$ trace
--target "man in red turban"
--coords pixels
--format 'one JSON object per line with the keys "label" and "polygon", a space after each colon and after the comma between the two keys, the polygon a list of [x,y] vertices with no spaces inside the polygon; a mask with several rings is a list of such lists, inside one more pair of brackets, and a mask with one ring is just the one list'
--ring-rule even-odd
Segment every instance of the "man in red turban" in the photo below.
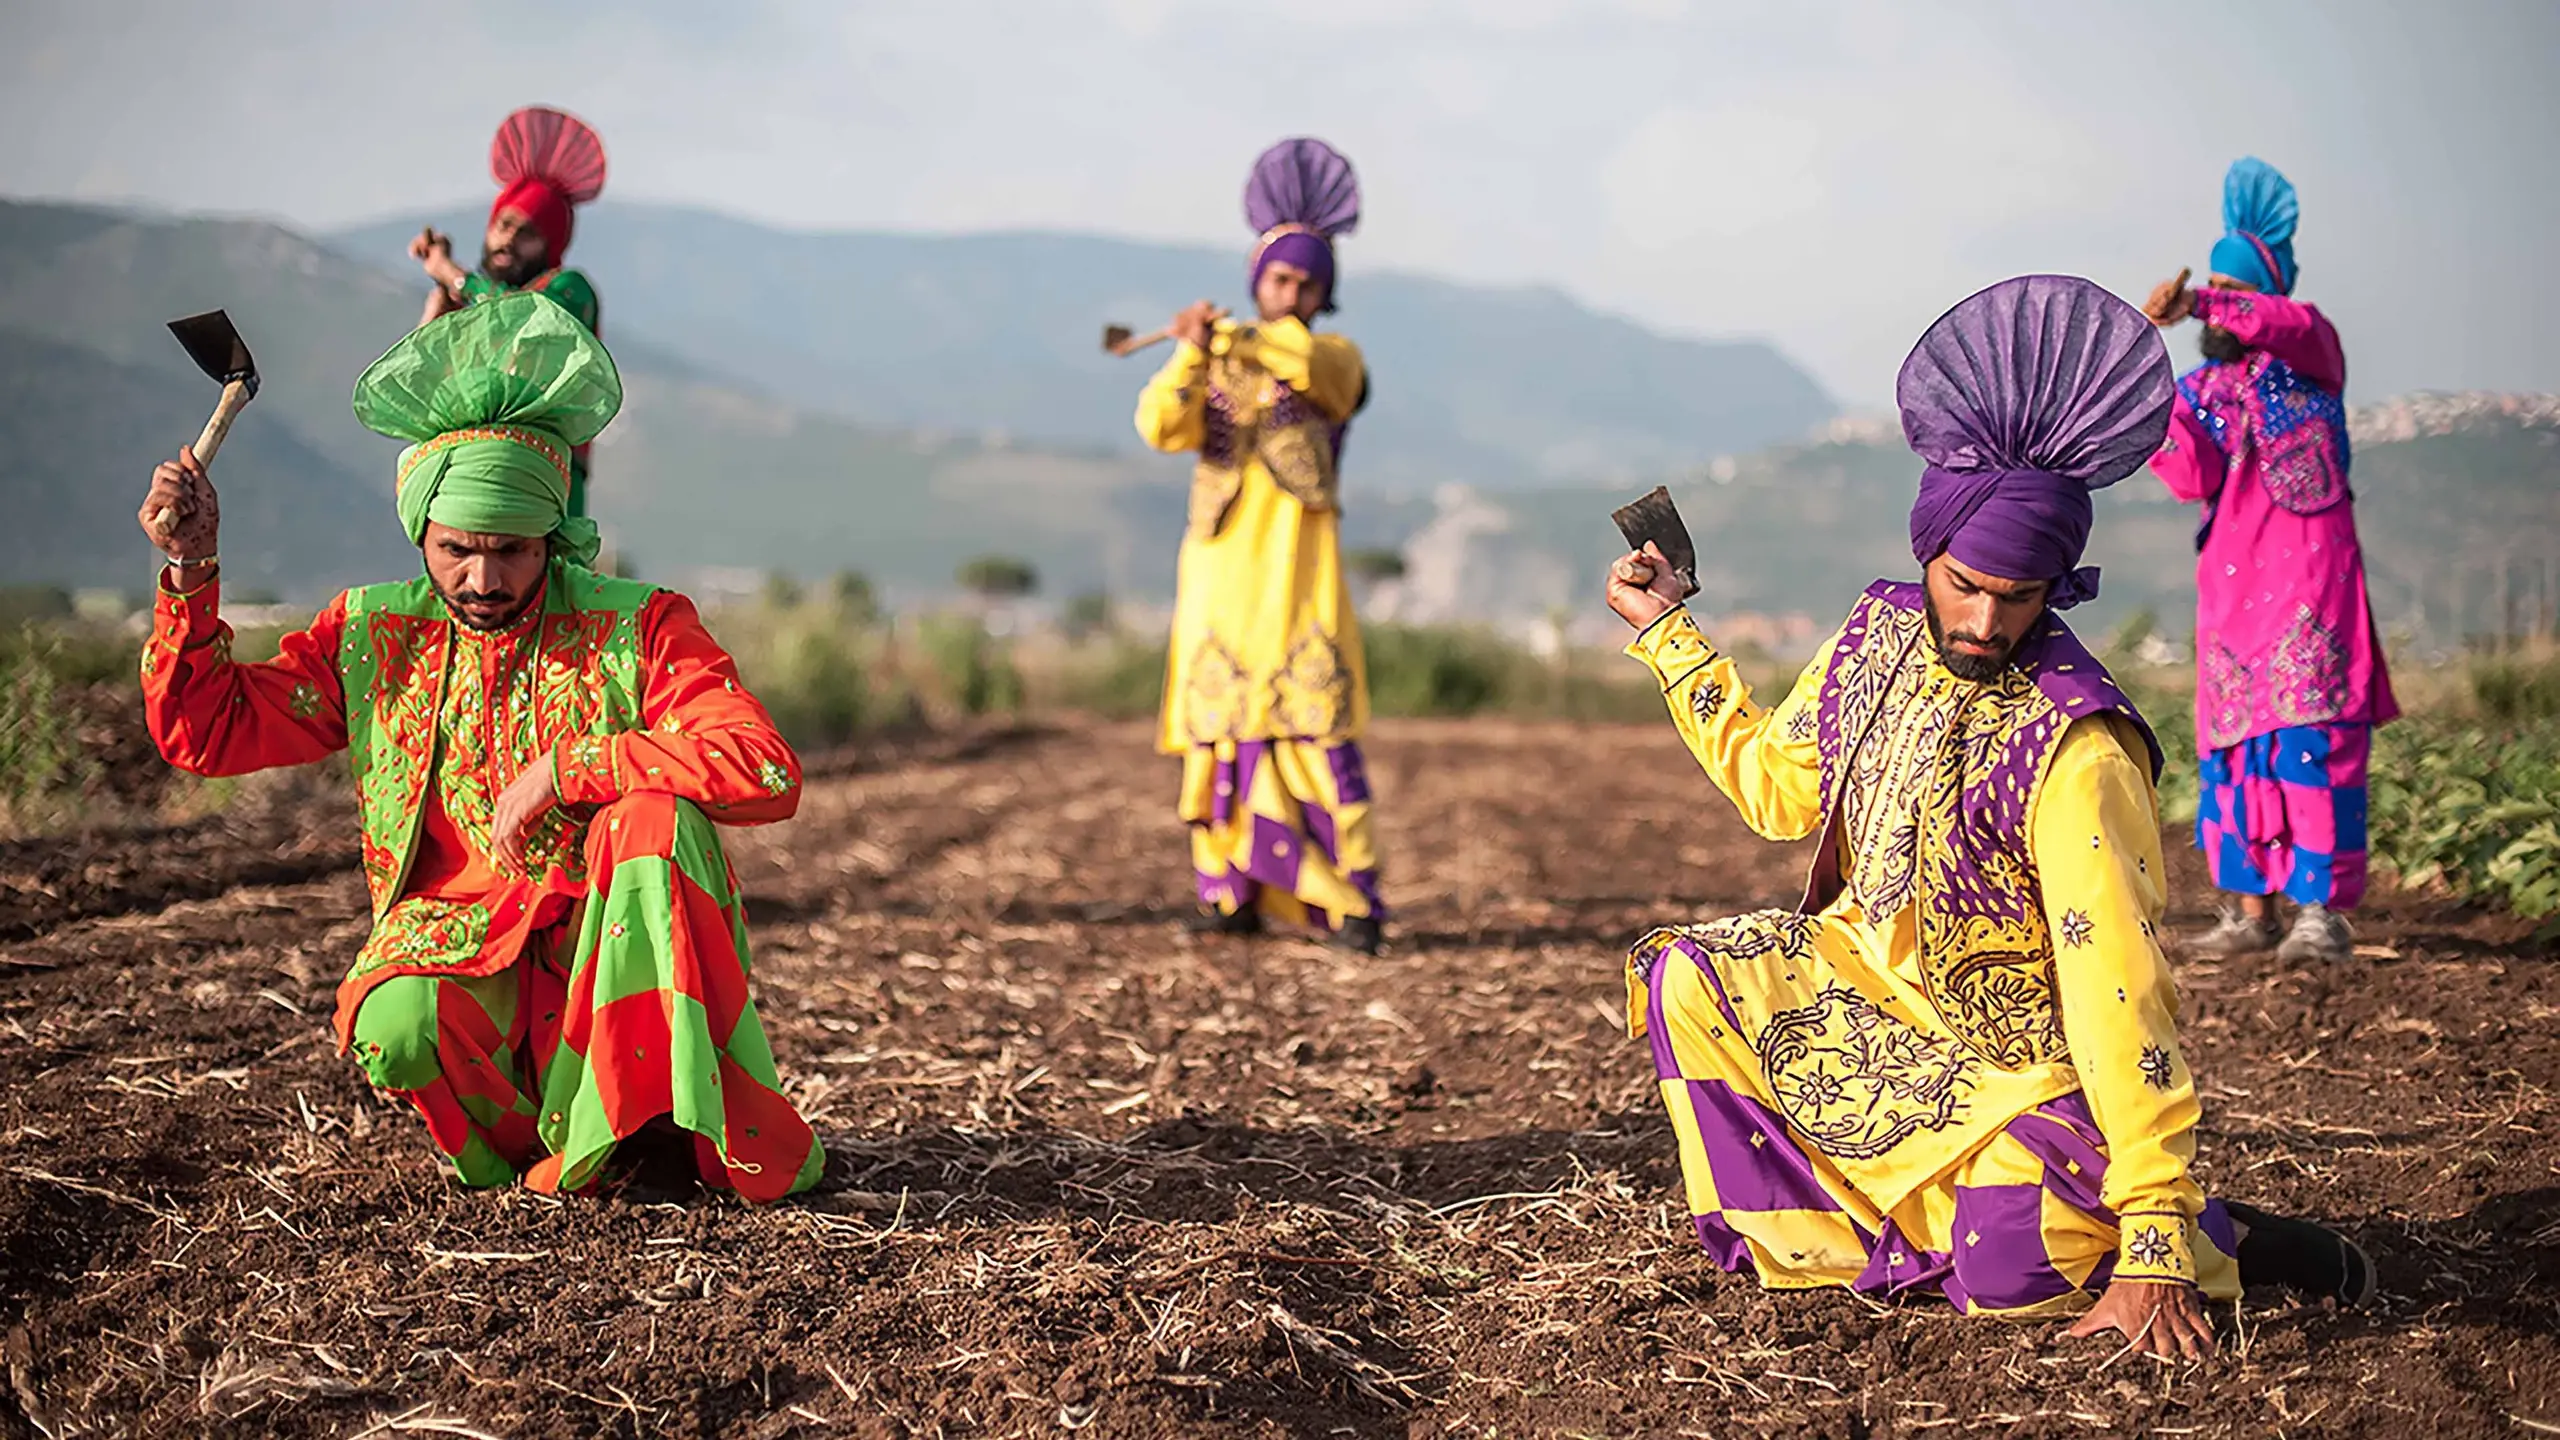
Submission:
{"label": "man in red turban", "polygon": [[[586,124],[558,110],[529,106],[509,116],[492,143],[491,170],[501,190],[490,211],[479,268],[468,272],[453,260],[451,238],[428,226],[410,243],[410,252],[434,283],[421,317],[421,325],[457,309],[521,290],[536,292],[560,305],[600,339],[600,301],[584,272],[565,266],[565,256],[574,232],[575,209],[600,195],[607,171],[601,142]],[[569,514],[582,517],[587,513],[588,447],[573,450]]]}

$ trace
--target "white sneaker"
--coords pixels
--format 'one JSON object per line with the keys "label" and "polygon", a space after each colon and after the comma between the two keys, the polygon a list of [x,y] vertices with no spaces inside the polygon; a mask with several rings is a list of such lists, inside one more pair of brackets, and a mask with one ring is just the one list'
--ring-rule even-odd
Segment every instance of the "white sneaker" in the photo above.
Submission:
{"label": "white sneaker", "polygon": [[2211,958],[2226,958],[2263,952],[2277,946],[2283,935],[2272,915],[2259,919],[2250,919],[2234,907],[2220,911],[2219,921],[2213,929],[2185,939],[2181,948],[2189,955]]}
{"label": "white sneaker", "polygon": [[2305,903],[2298,911],[2293,924],[2277,951],[2278,960],[2294,964],[2344,961],[2352,956],[2352,933],[2346,921],[2323,905]]}

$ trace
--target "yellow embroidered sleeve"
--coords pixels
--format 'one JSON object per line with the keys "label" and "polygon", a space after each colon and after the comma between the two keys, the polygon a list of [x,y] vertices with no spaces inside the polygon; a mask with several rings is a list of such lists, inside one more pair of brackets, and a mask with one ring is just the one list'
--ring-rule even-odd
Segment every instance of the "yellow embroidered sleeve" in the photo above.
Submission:
{"label": "yellow embroidered sleeve", "polygon": [[1147,445],[1162,452],[1196,451],[1204,438],[1208,361],[1207,352],[1187,342],[1176,342],[1175,353],[1142,390],[1135,418],[1136,429]]}
{"label": "yellow embroidered sleeve", "polygon": [[2109,1156],[2101,1200],[2121,1219],[2118,1279],[2195,1282],[2194,1232],[2205,1198],[2190,1172],[2200,1105],[2177,1042],[2175,987],[2156,936],[2164,900],[2159,827],[2154,789],[2136,756],[2144,742],[2113,716],[2091,716],[2072,723],[2061,742],[2030,815],[2031,844],[2053,941],[2066,1044]]}
{"label": "yellow embroidered sleeve", "polygon": [[1661,686],[1671,714],[1694,758],[1755,831],[1771,839],[1792,840],[1811,833],[1821,820],[1818,744],[1814,708],[1836,638],[1828,642],[1800,675],[1788,697],[1773,710],[1756,705],[1734,662],[1713,647],[1683,607],[1676,607],[1637,636],[1624,653],[1649,665]]}
{"label": "yellow embroidered sleeve", "polygon": [[1334,422],[1347,420],[1358,406],[1365,381],[1364,361],[1356,345],[1342,336],[1316,333],[1292,316],[1227,333],[1222,339],[1239,358],[1258,365],[1273,377],[1307,397]]}

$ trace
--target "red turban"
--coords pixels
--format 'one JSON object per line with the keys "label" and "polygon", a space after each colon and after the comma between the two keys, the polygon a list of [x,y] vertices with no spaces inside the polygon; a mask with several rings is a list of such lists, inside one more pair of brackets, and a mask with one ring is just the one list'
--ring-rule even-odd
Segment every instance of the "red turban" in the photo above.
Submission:
{"label": "red turban", "polygon": [[554,266],[562,262],[574,231],[574,210],[567,198],[550,185],[539,179],[526,177],[515,180],[502,190],[492,208],[490,219],[493,224],[500,213],[511,209],[523,215],[546,242],[548,262]]}

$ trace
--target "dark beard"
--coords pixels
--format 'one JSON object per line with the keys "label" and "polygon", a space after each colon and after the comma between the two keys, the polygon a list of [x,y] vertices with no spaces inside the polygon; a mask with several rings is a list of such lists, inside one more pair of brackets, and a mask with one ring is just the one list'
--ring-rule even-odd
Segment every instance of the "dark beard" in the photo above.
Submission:
{"label": "dark beard", "polygon": [[2014,642],[1995,641],[1993,637],[1962,635],[1962,639],[1975,643],[2000,643],[2003,648],[1993,655],[1977,655],[1953,649],[1932,604],[1925,607],[1926,623],[1941,664],[1959,679],[1974,683],[1987,683],[1999,679],[2011,666]]}
{"label": "dark beard", "polygon": [[511,597],[491,592],[446,592],[440,585],[435,587],[452,620],[465,628],[481,633],[496,634],[509,630],[523,619],[539,596],[540,587],[521,597],[516,597],[501,620],[483,622],[462,608],[467,603],[507,602]]}
{"label": "dark beard", "polygon": [[2221,327],[2207,325],[2202,331],[2199,341],[2200,351],[2207,360],[2222,363],[2238,363],[2246,357],[2247,349],[2230,331]]}
{"label": "dark beard", "polygon": [[495,259],[495,251],[484,243],[480,266],[481,272],[500,285],[512,289],[520,288],[543,272],[544,257],[527,258],[520,252],[513,252],[513,261],[502,267]]}

